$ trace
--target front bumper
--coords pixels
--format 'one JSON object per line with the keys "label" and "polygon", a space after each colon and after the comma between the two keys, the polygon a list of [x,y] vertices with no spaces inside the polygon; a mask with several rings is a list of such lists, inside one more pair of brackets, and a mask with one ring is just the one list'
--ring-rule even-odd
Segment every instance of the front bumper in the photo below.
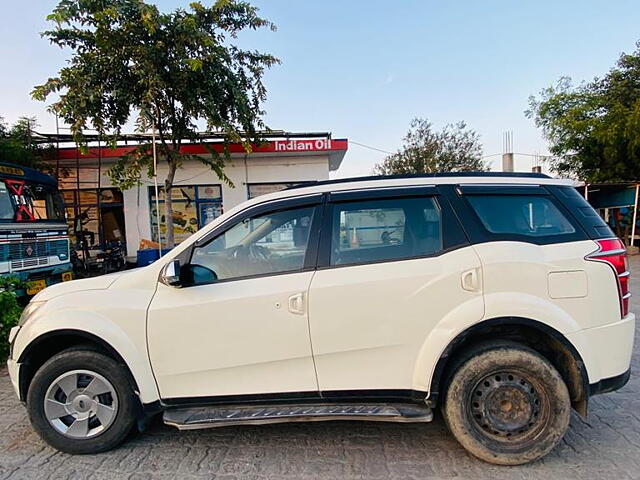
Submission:
{"label": "front bumper", "polygon": [[18,397],[20,397],[19,388],[19,375],[20,365],[17,361],[10,358],[7,362],[7,366],[9,375],[15,392]]}
{"label": "front bumper", "polygon": [[[14,272],[8,274],[4,274],[12,277],[16,277],[23,282],[27,283],[40,281],[45,283],[42,288],[73,279],[73,266],[69,261],[67,263],[51,266],[31,269]],[[28,293],[26,289],[21,288],[16,290],[16,294],[20,297],[33,295],[33,293]]]}

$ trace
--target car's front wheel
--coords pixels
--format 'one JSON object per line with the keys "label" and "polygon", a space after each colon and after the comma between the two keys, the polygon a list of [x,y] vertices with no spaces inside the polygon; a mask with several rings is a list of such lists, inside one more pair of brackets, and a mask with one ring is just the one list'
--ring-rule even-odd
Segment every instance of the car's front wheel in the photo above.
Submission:
{"label": "car's front wheel", "polygon": [[60,451],[77,454],[94,453],[109,450],[122,442],[131,430],[135,419],[135,399],[133,391],[124,368],[111,358],[97,351],[80,349],[71,349],[62,352],[49,359],[36,373],[30,385],[27,396],[27,408],[32,425],[40,436],[49,444]]}
{"label": "car's front wheel", "polygon": [[571,406],[568,390],[560,374],[548,360],[530,348],[511,342],[498,343],[492,342],[470,350],[454,371],[446,392],[443,410],[445,420],[450,430],[462,446],[475,456],[492,463],[507,465],[515,465],[533,461],[547,454],[561,439],[568,428]]}

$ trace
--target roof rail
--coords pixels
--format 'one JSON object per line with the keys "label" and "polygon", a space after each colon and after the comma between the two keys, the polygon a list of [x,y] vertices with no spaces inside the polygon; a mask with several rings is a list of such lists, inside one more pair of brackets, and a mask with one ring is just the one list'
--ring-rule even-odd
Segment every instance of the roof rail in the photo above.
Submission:
{"label": "roof rail", "polygon": [[530,172],[474,172],[468,171],[466,172],[448,172],[415,174],[406,174],[369,176],[351,177],[327,180],[317,180],[307,181],[303,183],[286,188],[286,190],[314,186],[347,183],[361,181],[383,180],[396,179],[424,178],[447,177],[497,177],[520,178],[531,178],[548,179],[552,177],[542,173]]}

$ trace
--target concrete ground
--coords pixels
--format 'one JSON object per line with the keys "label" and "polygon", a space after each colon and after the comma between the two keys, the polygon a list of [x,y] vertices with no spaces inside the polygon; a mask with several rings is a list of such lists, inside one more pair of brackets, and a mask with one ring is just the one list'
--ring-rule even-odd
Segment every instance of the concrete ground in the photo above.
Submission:
{"label": "concrete ground", "polygon": [[[446,478],[471,479],[561,479],[640,478],[640,376],[632,376],[630,383],[618,392],[595,397],[591,400],[588,420],[573,414],[569,431],[559,446],[541,461],[519,467],[499,467],[484,463],[468,455],[449,434],[440,418],[427,425],[341,422],[231,427],[182,433],[157,421],[146,433],[136,435],[118,449],[100,455],[74,456],[60,453],[45,445],[30,427],[24,407],[16,399],[5,370],[0,370],[0,479],[168,479],[259,479],[276,478],[299,479],[321,478],[406,479]],[[640,314],[640,279],[640,259],[640,255],[632,258],[632,309]],[[640,342],[637,334],[632,370],[640,373]]]}

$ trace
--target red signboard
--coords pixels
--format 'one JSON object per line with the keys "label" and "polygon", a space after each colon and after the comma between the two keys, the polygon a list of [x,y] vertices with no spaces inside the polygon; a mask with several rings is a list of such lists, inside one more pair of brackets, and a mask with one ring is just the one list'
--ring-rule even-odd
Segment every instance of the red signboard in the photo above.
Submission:
{"label": "red signboard", "polygon": [[[280,153],[303,152],[319,152],[346,151],[348,147],[348,139],[298,139],[270,141],[252,148],[253,153]],[[113,148],[89,148],[85,155],[76,148],[62,148],[59,152],[60,159],[121,157],[133,151],[136,146],[125,146]],[[201,144],[186,144],[181,147],[181,153],[190,154],[207,154],[210,148],[219,153],[224,153],[224,145],[220,143],[209,143],[205,145]],[[231,153],[246,153],[243,144],[233,143],[228,146]]]}

